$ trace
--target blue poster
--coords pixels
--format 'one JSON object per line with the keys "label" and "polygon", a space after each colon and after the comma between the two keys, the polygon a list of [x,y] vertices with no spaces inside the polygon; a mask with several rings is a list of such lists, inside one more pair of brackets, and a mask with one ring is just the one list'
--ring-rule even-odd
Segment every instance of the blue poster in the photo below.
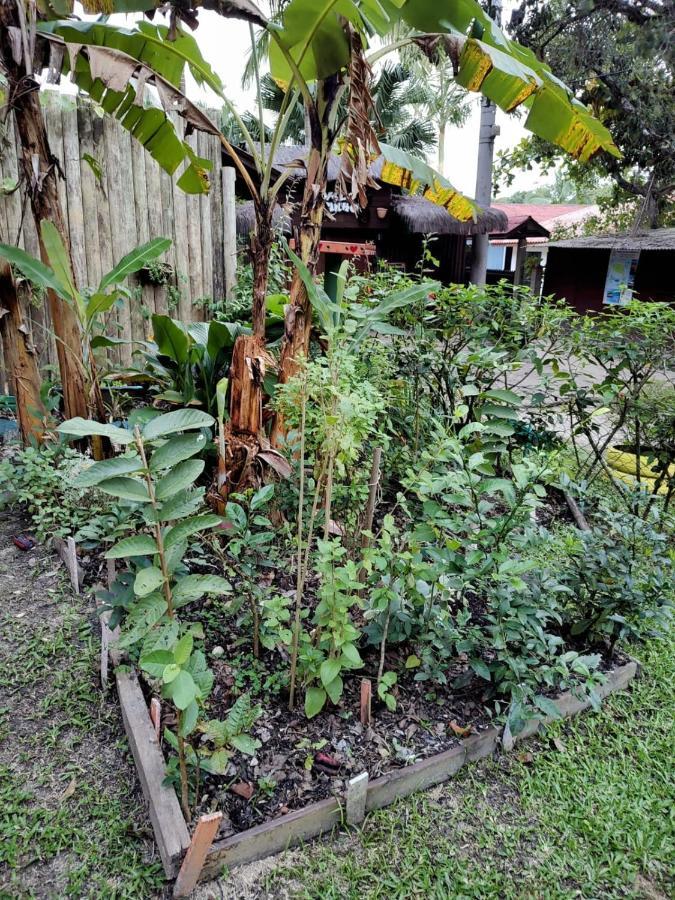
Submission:
{"label": "blue poster", "polygon": [[603,300],[603,304],[616,305],[626,305],[632,298],[640,251],[611,250],[606,279]]}

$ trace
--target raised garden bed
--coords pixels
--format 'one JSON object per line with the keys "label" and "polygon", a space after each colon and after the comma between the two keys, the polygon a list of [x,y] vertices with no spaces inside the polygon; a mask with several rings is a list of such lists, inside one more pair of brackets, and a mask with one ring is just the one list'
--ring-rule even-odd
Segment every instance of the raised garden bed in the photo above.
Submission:
{"label": "raised garden bed", "polygon": [[[113,666],[124,725],[148,809],[159,853],[168,879],[176,879],[174,897],[187,896],[197,882],[216,878],[224,869],[258,860],[330,831],[343,824],[358,825],[369,812],[387,806],[396,800],[446,781],[466,764],[490,755],[499,747],[507,753],[519,742],[536,733],[552,719],[546,717],[531,719],[516,737],[477,716],[464,737],[448,724],[455,724],[452,705],[442,710],[432,728],[422,728],[412,763],[406,765],[401,756],[387,761],[363,755],[366,764],[363,771],[355,771],[359,757],[339,771],[325,775],[322,789],[328,796],[281,814],[268,809],[266,813],[275,817],[219,838],[224,823],[231,824],[221,812],[207,812],[195,817],[195,826],[191,836],[174,789],[165,783],[166,763],[161,744],[160,705],[156,699],[149,703],[137,673],[125,665],[114,647],[114,635],[109,631],[105,613],[102,618],[101,682],[107,683],[109,658]],[[626,687],[638,672],[637,662],[630,660],[605,671],[606,681],[595,689],[599,699]],[[563,718],[571,717],[591,706],[590,701],[566,692],[553,700]],[[82,572],[77,570],[73,541],[60,543],[58,549],[76,590],[82,583]],[[393,712],[382,709],[373,725],[390,735],[405,714],[400,710]],[[247,800],[228,795],[230,817],[238,802],[245,809]],[[311,735],[321,725],[315,720],[304,724],[303,734]],[[277,713],[287,728],[294,716],[281,709]],[[411,684],[420,688],[410,706],[422,701],[420,682]],[[473,705],[470,698],[464,702],[464,711]],[[352,723],[352,731],[360,732],[359,723]],[[114,567],[109,567],[108,578],[114,578]],[[453,744],[437,753],[435,747]]]}
{"label": "raised garden bed", "polygon": [[[387,806],[397,799],[446,781],[466,764],[487,757],[501,745],[505,751],[539,731],[550,719],[532,719],[516,738],[505,736],[502,728],[492,726],[461,740],[457,746],[371,780],[365,772],[349,780],[343,793],[309,805],[204,847],[187,856],[190,838],[174,789],[163,785],[165,762],[140,684],[133,673],[118,669],[116,676],[125,727],[137,767],[167,878],[179,878],[175,896],[186,896],[198,881],[216,878],[225,869],[260,859],[327,832],[344,823],[359,824],[368,812]],[[637,662],[630,661],[608,672],[605,683],[597,688],[597,694],[602,698],[615,691],[624,689],[638,673]],[[555,699],[562,717],[571,717],[588,708],[591,703],[568,692]],[[200,838],[203,823],[212,829],[214,816],[205,815],[197,823],[193,844]],[[216,824],[222,814],[216,814]]]}

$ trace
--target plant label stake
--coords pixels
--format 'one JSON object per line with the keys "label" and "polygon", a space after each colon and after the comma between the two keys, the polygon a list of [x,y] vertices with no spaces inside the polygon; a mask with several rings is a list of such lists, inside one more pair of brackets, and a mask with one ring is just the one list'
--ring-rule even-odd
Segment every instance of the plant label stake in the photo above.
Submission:
{"label": "plant label stake", "polygon": [[365,818],[366,801],[369,777],[367,772],[364,771],[357,776],[349,780],[347,784],[346,801],[346,820],[349,825],[359,825]]}
{"label": "plant label stake", "polygon": [[363,678],[361,682],[360,707],[360,716],[361,724],[365,727],[370,725],[371,719],[372,684],[370,680],[371,679]]}
{"label": "plant label stake", "polygon": [[173,894],[174,898],[180,898],[189,896],[196,885],[207,855],[219,828],[223,815],[221,811],[201,816],[197,824],[190,844],[175,883]]}
{"label": "plant label stake", "polygon": [[150,715],[154,728],[156,737],[158,742],[160,737],[161,715],[161,703],[157,697],[152,697],[150,704]]}

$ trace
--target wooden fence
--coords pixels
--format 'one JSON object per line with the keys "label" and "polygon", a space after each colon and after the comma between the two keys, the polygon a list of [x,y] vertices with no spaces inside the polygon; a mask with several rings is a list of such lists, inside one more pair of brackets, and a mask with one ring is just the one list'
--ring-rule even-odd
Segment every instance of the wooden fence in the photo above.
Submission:
{"label": "wooden fence", "polygon": [[[158,236],[171,237],[172,246],[162,259],[171,265],[172,277],[168,285],[143,285],[133,281],[135,299],[113,311],[106,326],[108,334],[133,340],[146,338],[149,330],[148,316],[155,312],[169,314],[186,321],[203,319],[202,298],[223,298],[225,294],[223,239],[223,182],[220,145],[214,137],[199,132],[187,138],[199,155],[213,162],[209,195],[186,195],[116,120],[101,113],[91,101],[50,91],[41,92],[51,151],[57,159],[64,177],[59,180],[59,193],[69,229],[74,270],[78,287],[97,286],[103,274],[134,247]],[[29,204],[21,188],[10,195],[0,194],[0,241],[22,247],[34,255],[39,255],[37,237]],[[39,354],[41,368],[57,362],[47,305],[36,297],[27,310],[33,341]],[[17,177],[17,141],[11,121],[4,137],[0,132],[0,181]],[[124,345],[110,353],[112,361],[127,364],[131,361],[132,346]],[[0,346],[0,389],[7,392],[7,386]],[[88,154],[101,168],[100,180],[86,159]]]}

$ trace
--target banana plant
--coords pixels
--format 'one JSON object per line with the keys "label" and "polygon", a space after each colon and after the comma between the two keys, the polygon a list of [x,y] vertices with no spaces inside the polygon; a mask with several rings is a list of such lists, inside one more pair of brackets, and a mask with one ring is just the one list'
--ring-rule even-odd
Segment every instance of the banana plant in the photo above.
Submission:
{"label": "banana plant", "polygon": [[222,517],[200,511],[204,501],[204,489],[193,486],[204,470],[204,460],[196,458],[208,445],[214,418],[197,409],[181,409],[162,414],[152,409],[139,416],[133,430],[77,418],[64,422],[58,430],[67,437],[101,436],[126,449],[117,457],[96,462],[81,472],[73,482],[79,487],[94,487],[126,503],[134,514],[128,518],[130,534],[115,543],[106,553],[106,559],[125,561],[126,566],[109,590],[99,596],[113,613],[113,622],[121,622],[121,636],[117,645],[138,659],[142,669],[161,682],[162,696],[175,706],[177,722],[177,742],[181,783],[181,801],[187,819],[190,815],[186,753],[186,742],[197,726],[199,711],[209,694],[213,680],[202,650],[194,648],[194,639],[204,636],[200,625],[182,626],[176,612],[207,594],[228,595],[232,585],[223,576],[188,574],[183,562],[191,536],[222,525]]}
{"label": "banana plant", "polygon": [[58,231],[51,221],[43,220],[40,225],[40,232],[50,266],[17,247],[0,243],[0,254],[36,287],[53,291],[72,308],[78,322],[82,346],[82,362],[87,389],[87,406],[90,413],[104,422],[105,416],[95,350],[125,341],[104,336],[105,315],[117,304],[125,300],[131,303],[132,295],[125,283],[128,277],[159,257],[171,246],[169,238],[156,238],[130,251],[103,277],[96,289],[84,292],[77,290],[68,253]]}

